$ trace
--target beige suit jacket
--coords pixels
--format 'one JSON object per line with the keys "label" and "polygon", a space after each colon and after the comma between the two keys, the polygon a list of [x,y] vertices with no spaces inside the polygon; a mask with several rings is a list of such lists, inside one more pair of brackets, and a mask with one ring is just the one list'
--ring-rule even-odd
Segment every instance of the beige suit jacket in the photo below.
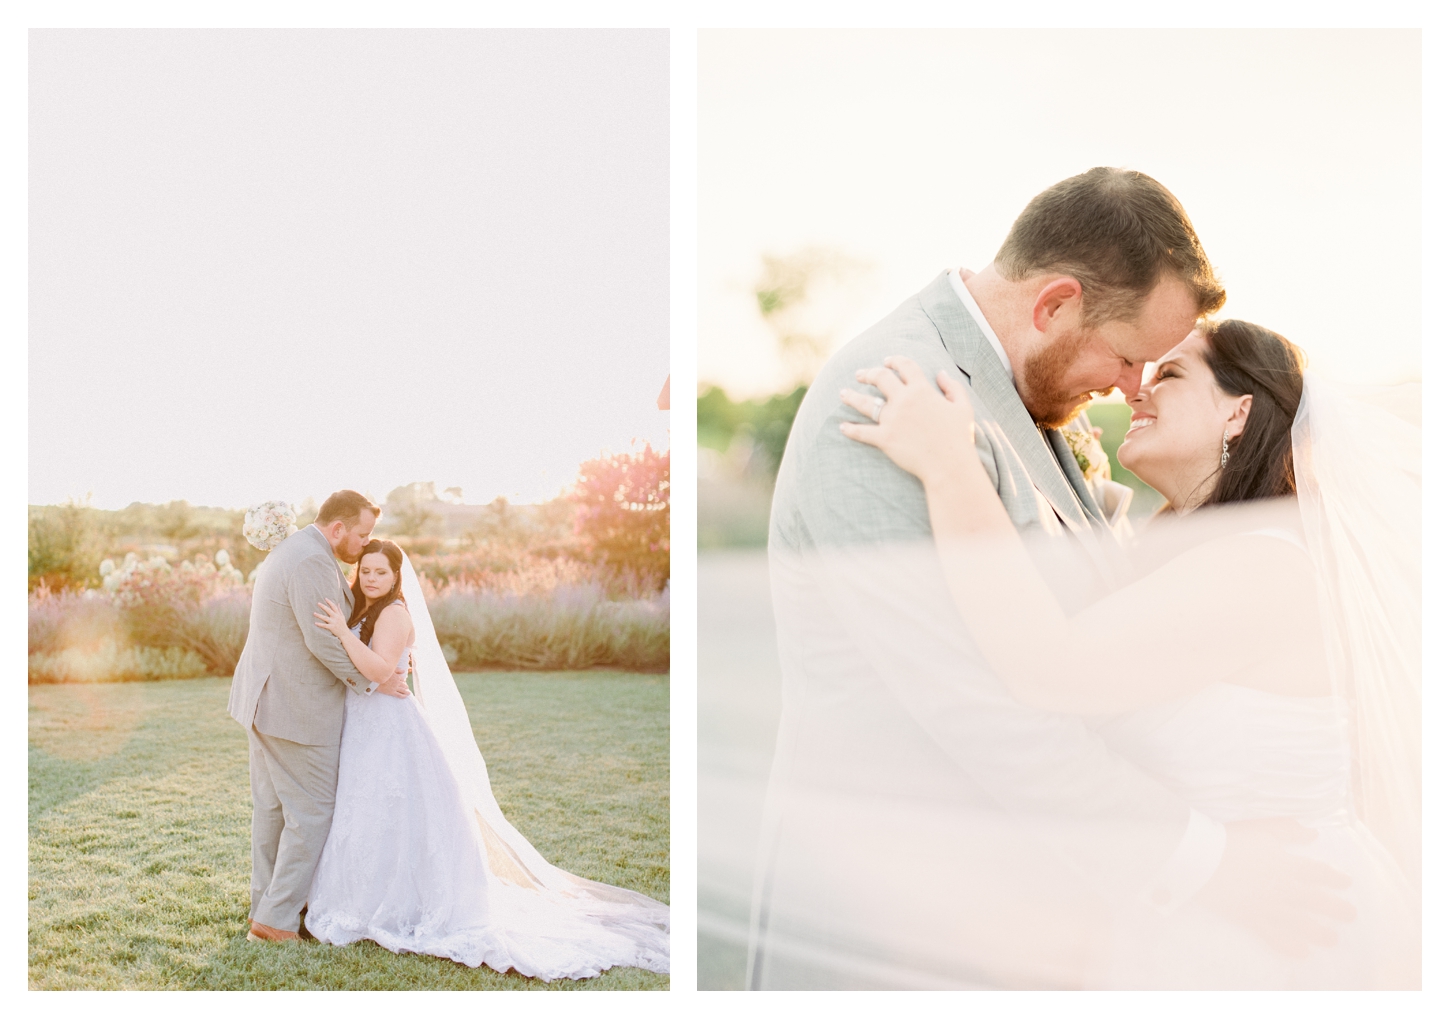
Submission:
{"label": "beige suit jacket", "polygon": [[319,602],[328,597],[349,612],[352,606],[351,592],[325,536],[311,525],[292,534],[268,555],[255,579],[247,641],[234,675],[228,706],[230,715],[246,728],[305,745],[332,746],[340,744],[345,698],[349,688],[361,695],[376,687],[360,674],[335,636],[315,625],[313,614]]}

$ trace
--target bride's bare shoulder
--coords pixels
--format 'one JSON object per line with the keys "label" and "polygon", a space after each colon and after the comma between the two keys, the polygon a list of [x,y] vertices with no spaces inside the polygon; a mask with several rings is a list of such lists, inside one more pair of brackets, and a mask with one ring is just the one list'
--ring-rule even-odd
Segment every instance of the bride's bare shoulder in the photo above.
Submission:
{"label": "bride's bare shoulder", "polygon": [[411,616],[405,604],[400,601],[395,601],[384,607],[379,616],[375,627],[392,631],[403,631],[412,629]]}
{"label": "bride's bare shoulder", "polygon": [[387,620],[389,630],[408,635],[408,644],[412,642],[414,631],[410,612],[403,601],[395,601],[385,607],[379,617],[378,624],[382,625]]}

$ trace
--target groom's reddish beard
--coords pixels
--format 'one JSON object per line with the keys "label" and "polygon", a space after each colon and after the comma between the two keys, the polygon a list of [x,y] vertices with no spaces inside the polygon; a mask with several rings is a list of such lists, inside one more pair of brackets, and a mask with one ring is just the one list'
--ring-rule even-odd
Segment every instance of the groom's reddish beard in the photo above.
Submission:
{"label": "groom's reddish beard", "polygon": [[1034,422],[1045,428],[1058,428],[1073,420],[1091,400],[1094,395],[1108,395],[1112,388],[1083,392],[1073,392],[1062,387],[1061,379],[1070,369],[1088,343],[1088,337],[1080,333],[1075,340],[1060,342],[1029,355],[1025,362],[1019,393]]}

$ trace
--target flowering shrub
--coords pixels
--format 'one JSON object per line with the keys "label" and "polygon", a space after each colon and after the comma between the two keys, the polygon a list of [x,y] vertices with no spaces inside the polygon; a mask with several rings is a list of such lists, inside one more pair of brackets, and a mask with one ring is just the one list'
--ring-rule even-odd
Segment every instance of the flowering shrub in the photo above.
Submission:
{"label": "flowering shrub", "polygon": [[199,602],[219,594],[231,592],[246,584],[246,578],[231,564],[229,554],[222,549],[216,553],[213,562],[200,555],[173,568],[163,557],[155,556],[143,561],[133,553],[127,555],[119,568],[110,558],[100,564],[104,590],[111,594],[117,605],[129,607],[161,602]]}
{"label": "flowering shrub", "polygon": [[[441,643],[457,668],[580,669],[602,666],[653,671],[669,667],[669,594],[605,565],[561,557],[550,559],[522,552],[495,559],[486,551],[462,556],[414,557]],[[251,590],[224,550],[211,560],[203,556],[174,565],[156,556],[146,560],[134,555],[103,564],[103,590],[50,592],[44,585],[31,596],[29,610],[29,674],[31,683],[112,681],[232,675],[246,641]]]}
{"label": "flowering shrub", "polygon": [[647,445],[638,453],[612,455],[583,463],[571,499],[576,505],[575,532],[593,559],[606,565],[652,579],[656,589],[663,587],[669,576],[669,451],[657,452]]}
{"label": "flowering shrub", "polygon": [[102,565],[105,587],[123,613],[132,644],[145,648],[177,648],[195,654],[215,675],[231,675],[244,647],[250,611],[250,595],[241,572],[231,565],[229,554],[223,549],[209,562],[203,555],[174,567],[159,557],[144,561],[129,555],[121,567]]}

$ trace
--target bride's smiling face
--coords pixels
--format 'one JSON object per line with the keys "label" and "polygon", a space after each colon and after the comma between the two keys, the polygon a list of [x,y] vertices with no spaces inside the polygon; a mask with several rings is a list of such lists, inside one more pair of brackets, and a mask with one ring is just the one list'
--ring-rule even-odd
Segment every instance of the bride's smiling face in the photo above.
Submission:
{"label": "bride's smiling face", "polygon": [[363,555],[358,566],[358,578],[362,591],[370,603],[388,594],[395,584],[397,575],[392,568],[387,556],[380,551]]}
{"label": "bride's smiling face", "polygon": [[1119,463],[1166,497],[1175,509],[1191,508],[1209,494],[1219,467],[1225,430],[1231,441],[1242,431],[1252,396],[1230,396],[1219,387],[1204,357],[1208,342],[1197,329],[1153,366],[1152,374],[1129,404],[1133,411],[1129,432],[1117,452]]}

